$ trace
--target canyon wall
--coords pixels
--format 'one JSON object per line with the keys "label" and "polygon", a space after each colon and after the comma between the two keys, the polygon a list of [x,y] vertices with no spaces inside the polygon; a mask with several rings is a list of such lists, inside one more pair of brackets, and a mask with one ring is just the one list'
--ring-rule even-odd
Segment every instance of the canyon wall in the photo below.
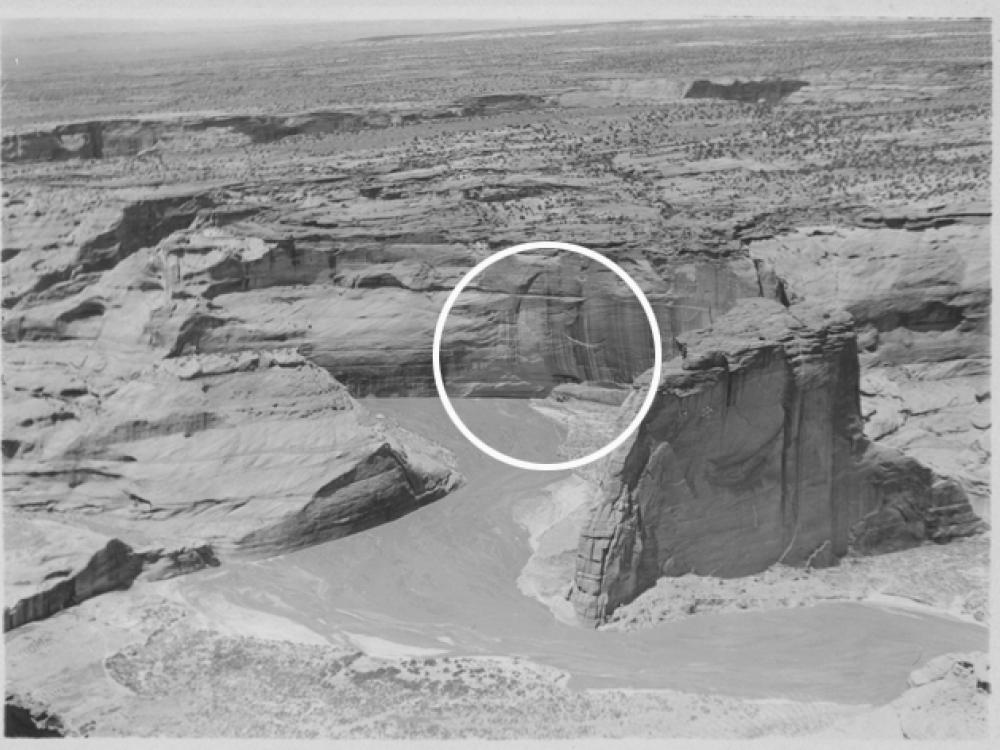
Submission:
{"label": "canyon wall", "polygon": [[103,382],[95,377],[75,386],[83,391],[67,410],[58,393],[66,391],[65,372],[14,355],[5,368],[9,387],[34,391],[5,411],[5,440],[15,442],[5,463],[5,499],[8,509],[29,513],[44,510],[65,517],[101,516],[101,528],[133,544],[166,548],[207,545],[226,553],[271,554],[339,537],[397,517],[446,494],[461,481],[449,453],[381,420],[360,405],[326,372],[289,351],[273,350],[235,356],[183,356],[159,362],[132,357],[103,368]]}
{"label": "canyon wall", "polygon": [[[225,188],[124,189],[74,194],[25,192],[5,203],[4,242],[4,500],[6,517],[41,534],[11,545],[28,555],[10,570],[31,571],[31,590],[8,586],[11,626],[77,602],[74,577],[112,538],[141,553],[147,577],[175,576],[202,558],[185,550],[212,549],[223,562],[233,555],[267,556],[342,537],[398,517],[447,494],[463,480],[448,452],[368,411],[353,395],[432,395],[431,346],[435,322],[450,288],[494,247],[480,240],[480,217],[458,211],[440,231],[439,204],[427,200],[428,180],[436,180],[435,195],[474,192],[486,202],[510,194],[545,197],[552,190],[578,190],[586,185],[560,176],[500,174],[484,182],[436,168],[418,168],[356,178],[324,177],[322,197],[305,195],[294,183],[262,192]],[[652,340],[639,304],[615,275],[572,256],[538,253],[516,257],[478,277],[449,320],[443,358],[450,388],[467,395],[539,396],[565,384],[627,384],[651,363]],[[706,325],[740,298],[761,293],[756,268],[747,257],[679,256],[651,261],[638,248],[600,245],[646,290],[661,325],[665,351],[675,352],[674,335]],[[69,545],[80,554],[55,568],[31,552],[59,547],[66,535],[42,520],[100,529],[100,537]],[[135,578],[130,562],[119,569],[121,586]],[[149,550],[175,550],[149,560]]]}
{"label": "canyon wall", "polygon": [[44,619],[67,607],[76,605],[87,599],[109,591],[128,588],[142,570],[142,558],[119,539],[111,539],[104,548],[95,553],[83,568],[62,579],[52,587],[20,600],[4,611],[4,632],[33,621]]}
{"label": "canyon wall", "polygon": [[[828,565],[852,548],[870,552],[973,533],[982,528],[960,486],[890,448],[870,443],[864,435],[859,399],[856,339],[849,316],[800,304],[787,308],[766,299],[744,301],[711,328],[679,337],[683,356],[667,363],[653,408],[634,437],[608,459],[596,508],[581,537],[571,598],[580,617],[593,622],[655,583],[658,577],[691,573],[728,577],[756,573],[774,563]],[[642,379],[622,408],[621,423],[628,422],[644,395]]]}
{"label": "canyon wall", "polygon": [[162,580],[220,564],[210,546],[174,549],[150,548],[139,552],[118,538],[65,522],[59,513],[44,519],[32,514],[8,513],[5,518],[4,539],[7,555],[4,585],[4,632],[44,618],[107,592],[128,589],[142,575],[148,580]]}
{"label": "canyon wall", "polygon": [[515,93],[467,97],[452,103],[426,107],[361,110],[325,110],[288,114],[205,115],[135,119],[98,120],[60,124],[52,127],[4,135],[2,141],[2,160],[7,163],[131,157],[153,147],[169,149],[172,141],[198,139],[201,133],[208,139],[229,136],[252,144],[269,143],[297,135],[315,136],[391,127],[431,120],[484,116],[535,109],[546,106],[547,100],[543,96]]}
{"label": "canyon wall", "polygon": [[[136,124],[121,124],[121,152],[103,128],[100,188],[21,186],[3,205],[5,504],[17,514],[56,511],[76,520],[91,513],[134,548],[212,545],[223,553],[272,554],[367,528],[440,497],[461,481],[446,454],[367,412],[352,396],[434,394],[430,345],[439,310],[459,278],[491,252],[549,231],[604,252],[636,280],[656,310],[667,360],[675,360],[653,415],[614,470],[582,559],[577,599],[588,616],[626,599],[661,573],[700,572],[736,575],[776,561],[826,563],[851,545],[871,550],[968,529],[966,495],[981,509],[988,494],[988,215],[970,208],[928,208],[914,215],[845,215],[843,211],[742,213],[723,219],[680,213],[665,202],[632,206],[637,194],[657,195],[656,180],[695,179],[688,160],[651,154],[647,171],[617,159],[567,172],[562,151],[541,168],[543,134],[511,129],[523,171],[459,149],[447,164],[438,147],[419,153],[404,144],[377,159],[367,152],[314,166],[309,153],[290,174],[170,188],[136,187],[123,156],[154,138]],[[615,276],[570,257],[535,254],[516,257],[476,279],[450,317],[442,354],[449,387],[456,395],[539,396],[569,386],[625,388],[650,365],[652,344],[641,308]],[[213,152],[210,139],[225,139],[231,161],[245,144],[351,123],[333,117],[305,122],[210,117],[165,134],[174,169]],[[502,97],[467,103],[477,113],[540,106],[535,100]],[[847,309],[857,325],[857,340],[839,314],[804,313],[803,302]],[[688,334],[708,328],[717,344],[710,352]],[[764,297],[790,304],[752,307],[745,300]],[[742,329],[725,313],[741,303]],[[837,226],[805,226],[822,216]]]}
{"label": "canyon wall", "polygon": [[956,478],[980,515],[988,515],[990,450],[990,207],[972,204],[901,212],[869,212],[857,215],[853,226],[803,227],[776,237],[752,243],[749,249],[764,279],[770,277],[777,286],[767,290],[791,300],[823,301],[844,308],[856,322],[862,371],[860,386],[867,436],[902,451],[944,475]]}
{"label": "canyon wall", "polygon": [[[246,205],[216,193],[194,192],[123,201],[118,213],[106,207],[44,253],[26,252],[60,225],[24,226],[9,240],[10,256],[6,263],[4,339],[10,344],[97,339],[173,357],[195,354],[235,355],[279,347],[292,348],[329,372],[355,395],[434,395],[430,348],[436,319],[449,291],[468,270],[490,252],[483,244],[387,233],[380,217],[377,227],[339,228],[352,214],[400,210],[399,202],[365,198],[355,191],[343,219],[326,220],[332,209],[294,210],[282,199],[263,207]],[[472,282],[449,318],[441,352],[446,381],[457,395],[542,396],[561,383],[629,383],[652,364],[652,342],[646,318],[631,291],[607,269],[568,252],[517,255],[494,266]],[[657,316],[665,353],[673,355],[675,335],[707,325],[739,299],[761,294],[756,268],[748,258],[676,258],[653,265],[635,250],[608,250],[645,291]],[[408,185],[418,177],[401,177],[396,185]]]}

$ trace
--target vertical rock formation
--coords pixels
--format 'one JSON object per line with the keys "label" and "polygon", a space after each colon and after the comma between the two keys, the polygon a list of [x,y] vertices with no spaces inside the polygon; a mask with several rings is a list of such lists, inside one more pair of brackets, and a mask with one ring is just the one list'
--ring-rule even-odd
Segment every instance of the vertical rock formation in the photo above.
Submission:
{"label": "vertical rock formation", "polygon": [[[580,541],[572,599],[580,617],[597,622],[616,606],[630,600],[661,577],[692,572],[726,577],[751,574],[776,563],[826,565],[845,554],[852,545],[867,552],[971,533],[981,527],[960,487],[892,449],[870,446],[861,429],[856,341],[849,316],[797,305],[789,309],[767,300],[744,300],[712,328],[678,338],[683,357],[667,364],[653,408],[635,436],[609,459],[597,507]],[[641,387],[623,406],[622,419],[630,418],[643,396]]]}
{"label": "vertical rock formation", "polygon": [[104,548],[95,553],[83,568],[51,587],[19,601],[12,607],[4,610],[4,632],[34,621],[44,619],[59,611],[109,591],[128,588],[143,569],[143,556],[134,552],[131,547],[118,539],[110,539]]}
{"label": "vertical rock formation", "polygon": [[221,565],[210,545],[174,549],[157,548],[140,552],[119,538],[107,536],[59,521],[37,518],[38,514],[17,514],[6,510],[4,542],[6,550],[4,632],[41,620],[107,592],[129,589],[141,574],[145,580],[162,580]]}

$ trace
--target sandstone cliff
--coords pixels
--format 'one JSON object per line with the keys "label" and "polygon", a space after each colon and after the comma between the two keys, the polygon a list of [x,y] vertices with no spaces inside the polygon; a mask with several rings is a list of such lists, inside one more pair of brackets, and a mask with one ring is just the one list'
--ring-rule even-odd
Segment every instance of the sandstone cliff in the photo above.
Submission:
{"label": "sandstone cliff", "polygon": [[[981,527],[960,487],[890,448],[872,445],[863,435],[859,401],[856,341],[849,316],[798,305],[788,309],[768,300],[746,300],[708,329],[678,338],[684,356],[667,364],[652,411],[634,437],[609,459],[597,506],[581,538],[571,598],[583,619],[597,620],[653,584],[659,577],[693,572],[726,577],[755,573],[776,562],[828,565],[853,546],[869,551],[972,533]],[[637,409],[643,393],[635,392],[623,406],[622,421]]]}
{"label": "sandstone cliff", "polygon": [[238,142],[267,143],[298,135],[322,135],[392,127],[429,120],[480,116],[536,109],[546,105],[546,97],[529,94],[494,94],[468,97],[453,103],[436,107],[353,110],[324,110],[274,115],[260,114],[96,120],[61,124],[53,127],[4,135],[2,142],[2,157],[5,162],[60,161],[77,158],[98,159],[137,155],[165,141],[174,144],[184,139],[199,139],[209,142],[222,136]]}
{"label": "sandstone cliff", "polygon": [[71,574],[51,587],[30,597],[19,600],[13,607],[4,609],[4,632],[33,621],[44,619],[61,610],[80,603],[87,599],[112,590],[128,588],[142,570],[142,557],[134,552],[131,547],[117,539],[111,539],[105,547],[96,552],[82,569]]}
{"label": "sandstone cliff", "polygon": [[4,526],[5,566],[4,571],[4,631],[12,630],[28,623],[44,619],[66,608],[78,605],[88,599],[111,591],[128,589],[140,576],[147,580],[162,580],[220,565],[213,549],[207,545],[174,549],[150,548],[140,551],[119,539],[89,528],[88,519],[60,513],[43,516],[35,513],[12,512],[8,507],[5,511]]}
{"label": "sandstone cliff", "polygon": [[[490,250],[464,236],[466,227],[453,227],[454,242],[416,229],[435,220],[423,202],[367,198],[365,189],[352,188],[336,203],[302,205],[294,196],[274,195],[253,204],[234,199],[227,191],[198,190],[124,194],[94,210],[82,225],[60,207],[26,206],[6,244],[4,338],[8,343],[98,340],[139,349],[145,359],[203,353],[234,354],[291,346],[347,386],[352,395],[432,395],[431,344],[435,322],[449,290]],[[448,320],[442,360],[449,385],[462,395],[543,395],[560,383],[628,383],[651,365],[652,343],[639,303],[620,280],[598,264],[563,253],[538,253],[510,258],[475,279]],[[707,325],[739,299],[762,294],[756,270],[749,258],[659,258],[655,263],[632,250],[608,251],[647,293],[659,321],[666,353],[673,354],[674,335]],[[411,171],[382,177],[383,186],[417,198],[428,176]],[[500,180],[507,189],[555,190],[568,188],[557,179],[506,179]]]}
{"label": "sandstone cliff", "polygon": [[774,238],[751,243],[751,254],[773,293],[790,301],[805,300],[835,304],[850,313],[857,327],[862,377],[860,385],[867,436],[903,451],[938,472],[957,479],[980,515],[988,514],[990,449],[988,430],[990,426],[990,272],[989,207],[972,204],[899,212],[868,212],[857,215],[853,226],[803,227]]}
{"label": "sandstone cliff", "polygon": [[[354,401],[329,374],[290,352],[277,350],[235,357],[185,356],[143,366],[129,376],[106,371],[110,386],[91,379],[61,418],[43,419],[43,409],[57,397],[38,392],[22,405],[39,402],[34,419],[14,410],[11,418],[23,417],[5,435],[19,435],[17,451],[5,464],[5,502],[8,510],[28,514],[41,509],[78,518],[101,513],[102,527],[131,542],[173,548],[207,543],[223,552],[271,553],[342,536],[396,517],[447,493],[461,481],[447,452],[383,422]],[[40,381],[37,361],[12,360],[8,379],[15,390],[24,382],[62,390],[57,369]]]}
{"label": "sandstone cliff", "polygon": [[[88,559],[113,536],[136,550],[211,547],[223,558],[233,554],[267,555],[348,535],[397,517],[446,494],[461,481],[447,453],[371,414],[351,396],[432,394],[430,343],[437,315],[450,288],[490,250],[478,237],[481,217],[460,212],[443,225],[428,192],[473,193],[480,202],[581,190],[591,183],[557,175],[497,174],[483,181],[433,167],[366,172],[366,179],[325,178],[322,197],[287,186],[261,193],[251,187],[96,190],[68,196],[59,191],[31,190],[5,204],[4,243],[4,464],[6,514],[34,523],[42,512],[73,524],[94,523],[107,538],[86,547]],[[628,383],[650,363],[652,341],[638,304],[620,281],[603,269],[542,254],[520,257],[478,279],[450,319],[444,359],[450,385],[460,394],[540,395],[563,383]],[[756,270],[749,258],[647,257],[631,248],[606,248],[646,290],[658,315],[667,351],[673,352],[673,335],[707,324],[741,297],[760,294]]]}

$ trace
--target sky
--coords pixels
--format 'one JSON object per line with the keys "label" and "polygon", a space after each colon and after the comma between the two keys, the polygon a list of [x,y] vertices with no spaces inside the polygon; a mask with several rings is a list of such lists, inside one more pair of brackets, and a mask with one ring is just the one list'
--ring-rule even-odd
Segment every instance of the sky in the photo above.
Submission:
{"label": "sky", "polygon": [[838,16],[992,16],[991,0],[813,0],[806,2],[798,0],[582,0],[168,0],[4,0],[0,5],[0,18],[139,18],[184,20],[204,18],[225,18],[246,21],[310,20],[353,21],[453,19],[520,20],[526,22],[626,20],[750,15],[831,17]]}

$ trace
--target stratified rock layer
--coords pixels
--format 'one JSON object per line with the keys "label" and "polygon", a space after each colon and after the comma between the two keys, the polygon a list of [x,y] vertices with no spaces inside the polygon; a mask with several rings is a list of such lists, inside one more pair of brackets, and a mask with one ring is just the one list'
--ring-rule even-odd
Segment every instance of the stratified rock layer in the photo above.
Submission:
{"label": "stratified rock layer", "polygon": [[254,143],[268,143],[298,135],[314,136],[400,126],[428,120],[481,116],[536,109],[547,104],[544,96],[514,93],[474,96],[435,108],[397,108],[377,110],[326,110],[276,115],[261,114],[206,116],[97,120],[62,124],[54,127],[4,135],[2,141],[2,157],[5,162],[60,161],[76,158],[97,159],[138,155],[162,142],[193,137],[206,131],[224,131],[232,138]]}
{"label": "stratified rock layer", "polygon": [[[68,390],[64,372],[21,352],[9,363],[8,383],[14,391],[34,391],[25,403],[38,402],[31,418],[25,406],[12,431],[20,435],[18,452],[5,463],[5,506],[10,516],[32,524],[40,510],[82,523],[98,518],[99,528],[141,548],[177,549],[208,544],[223,553],[271,554],[343,536],[399,516],[446,494],[461,481],[446,451],[384,423],[354,401],[328,373],[286,349],[235,356],[187,355],[148,364],[119,360],[73,386],[83,393],[67,404],[54,395]],[[160,577],[168,577],[198,562],[185,553],[161,565]],[[59,402],[61,418],[46,418],[47,404]]]}
{"label": "stratified rock layer", "polygon": [[790,300],[818,301],[844,308],[855,319],[863,374],[860,386],[867,436],[909,454],[939,473],[957,479],[980,515],[988,514],[990,450],[990,268],[989,207],[974,204],[908,212],[872,212],[856,216],[856,226],[808,227],[751,244],[751,253],[763,278],[771,278],[771,289]]}
{"label": "stratified rock layer", "polygon": [[44,619],[61,610],[108,591],[128,588],[141,571],[143,564],[142,556],[135,553],[129,546],[118,539],[111,539],[104,548],[95,553],[82,569],[58,582],[54,586],[35,595],[18,601],[14,606],[4,610],[4,632],[33,621]]}
{"label": "stratified rock layer", "polygon": [[[434,395],[431,358],[434,326],[449,291],[470,268],[490,254],[486,243],[467,237],[475,223],[449,228],[454,239],[422,229],[437,220],[421,195],[422,183],[439,172],[409,171],[380,176],[378,192],[391,189],[411,200],[371,198],[369,188],[336,188],[336,201],[304,206],[293,196],[276,195],[249,204],[222,190],[124,192],[93,210],[79,227],[72,212],[37,209],[18,214],[6,239],[4,340],[10,343],[110,339],[169,357],[200,353],[233,354],[289,346],[328,371],[355,395]],[[646,317],[628,287],[607,269],[579,256],[559,251],[517,255],[489,268],[469,285],[449,317],[441,351],[446,380],[458,395],[541,396],[560,383],[629,383],[652,364],[652,341]],[[762,294],[756,270],[749,258],[671,258],[653,263],[631,248],[609,253],[643,289],[656,313],[665,352],[673,355],[673,336],[708,324],[738,299]],[[537,191],[583,187],[548,178],[503,178],[502,189]]]}
{"label": "stratified rock layer", "polygon": [[[798,305],[788,309],[767,300],[746,300],[711,328],[679,338],[684,356],[667,364],[651,411],[635,436],[610,458],[597,507],[581,538],[572,597],[579,615],[598,621],[617,605],[631,600],[663,575],[703,574],[727,577],[755,573],[776,562],[829,564],[853,546],[869,551],[891,549],[929,538],[942,540],[981,529],[960,487],[892,449],[871,445],[863,435],[859,404],[856,341],[849,316]],[[639,407],[642,387],[623,405],[623,423]]]}

